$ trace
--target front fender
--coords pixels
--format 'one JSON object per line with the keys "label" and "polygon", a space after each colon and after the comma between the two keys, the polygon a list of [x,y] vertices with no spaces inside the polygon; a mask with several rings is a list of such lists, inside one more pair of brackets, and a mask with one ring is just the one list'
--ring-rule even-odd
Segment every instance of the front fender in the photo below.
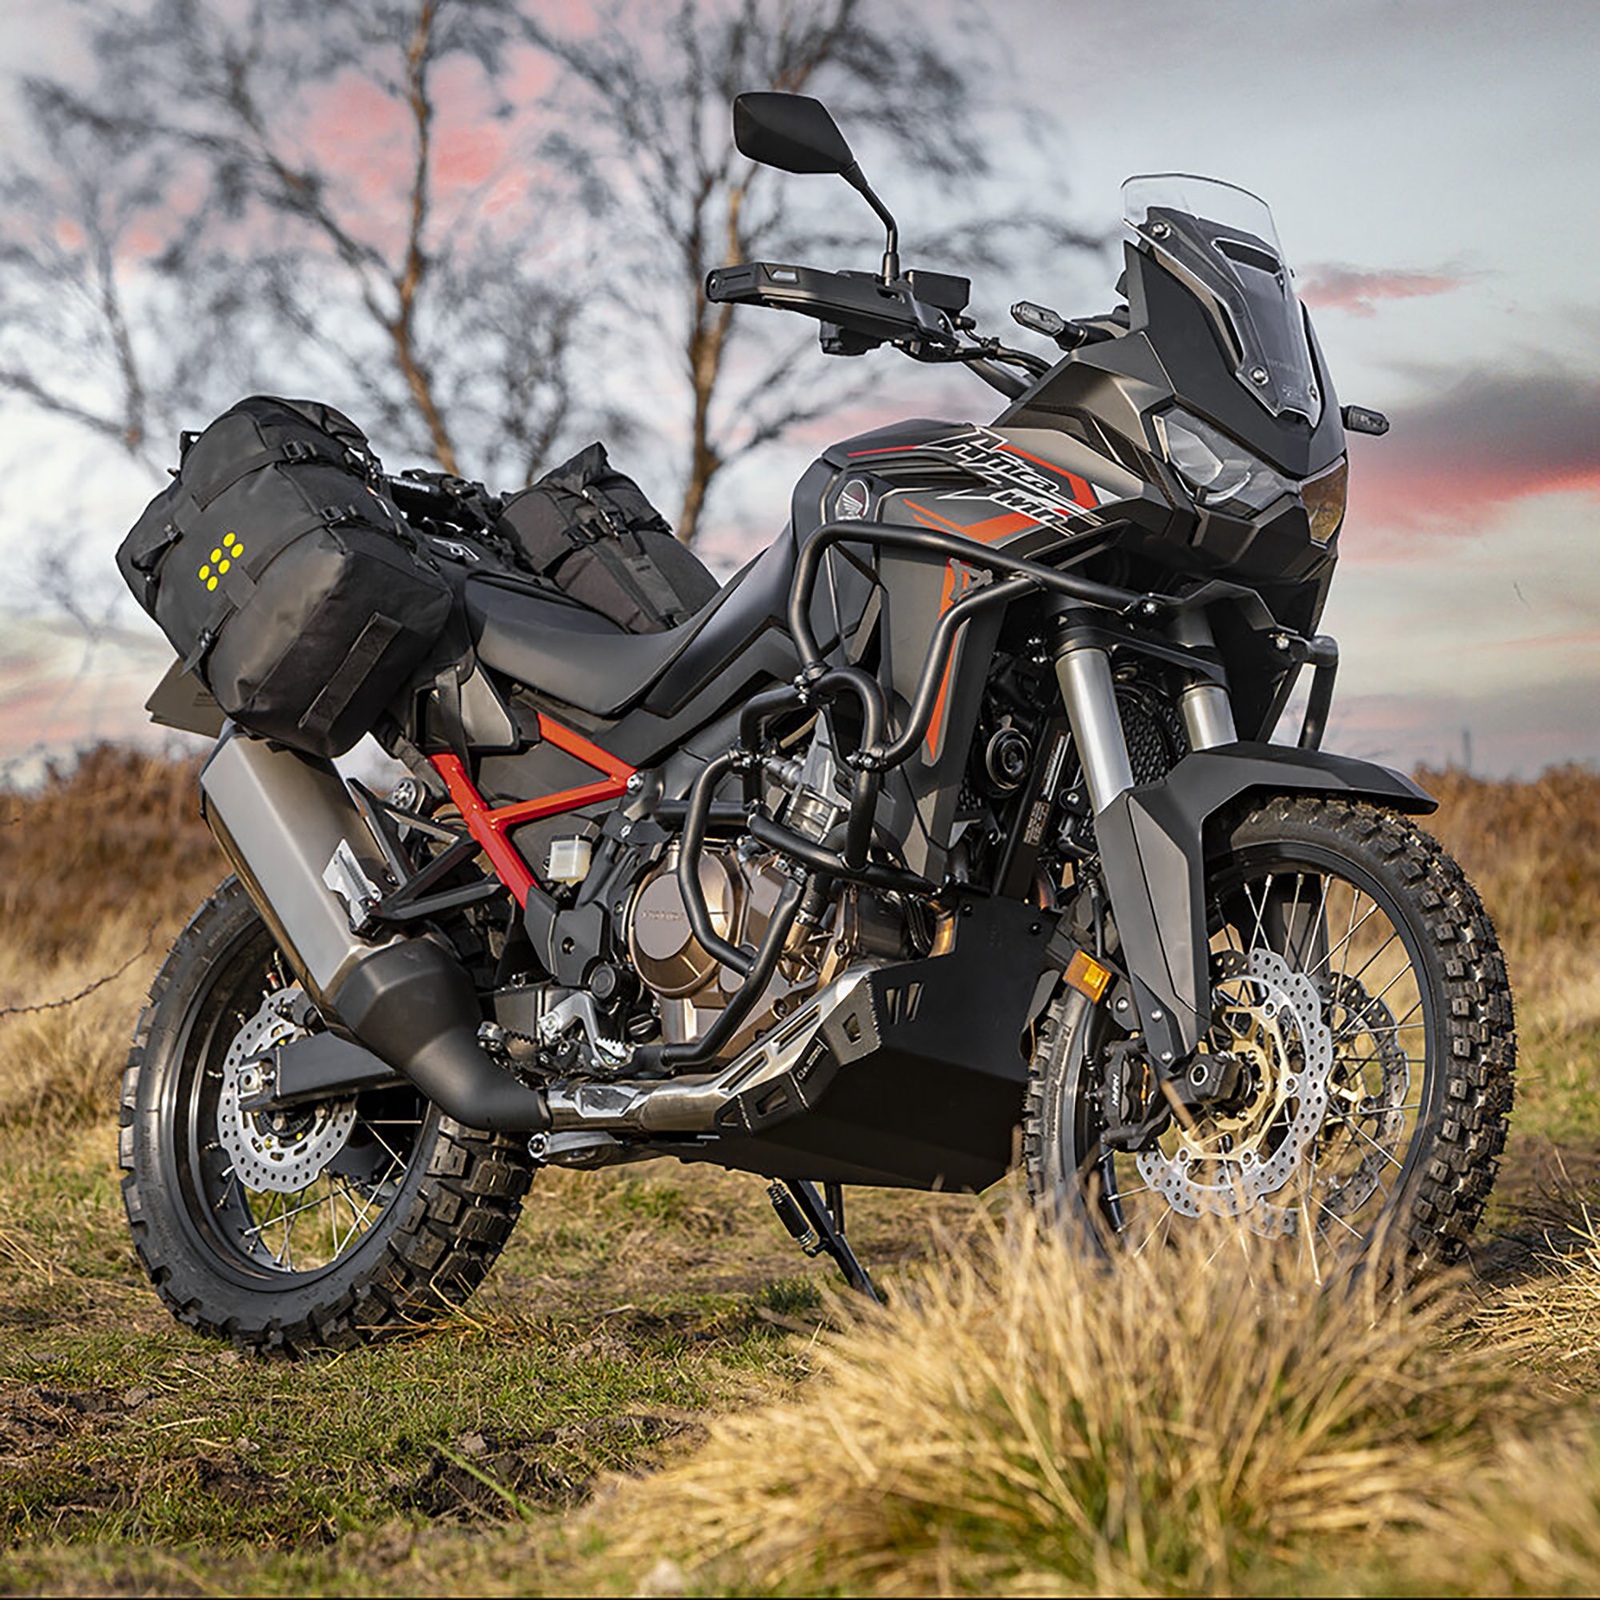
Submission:
{"label": "front fender", "polygon": [[1196,1047],[1210,1021],[1209,940],[1206,925],[1203,834],[1207,819],[1236,798],[1251,793],[1314,793],[1368,800],[1397,811],[1420,814],[1435,811],[1437,802],[1409,778],[1394,770],[1353,758],[1292,747],[1242,741],[1187,754],[1162,780],[1123,792],[1096,815],[1095,826],[1104,878],[1145,1034],[1156,1062],[1179,1061]]}

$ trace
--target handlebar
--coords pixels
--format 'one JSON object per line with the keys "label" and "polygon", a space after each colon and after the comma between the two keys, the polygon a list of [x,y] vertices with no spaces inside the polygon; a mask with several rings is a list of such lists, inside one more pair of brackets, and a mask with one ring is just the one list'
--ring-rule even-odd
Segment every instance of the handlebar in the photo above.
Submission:
{"label": "handlebar", "polygon": [[[889,341],[921,361],[962,362],[1008,398],[1018,398],[1050,365],[1031,353],[1009,349],[993,338],[963,345],[959,330],[974,327],[963,313],[971,287],[965,279],[937,273],[910,272],[889,283],[877,274],[767,262],[749,262],[715,269],[706,276],[705,293],[712,303],[753,304],[797,312],[821,321],[823,350],[829,354],[858,355]],[[1092,324],[1074,322],[1029,302],[1019,302],[1012,315],[1030,331],[1046,333],[1065,351],[1112,336]],[[1003,370],[1006,366],[1020,367],[1027,377]]]}
{"label": "handlebar", "polygon": [[955,349],[959,337],[949,312],[918,296],[907,279],[886,283],[875,274],[845,271],[837,272],[804,266],[764,262],[751,262],[712,270],[706,278],[706,298],[715,303],[756,304],[794,311],[837,326],[859,341],[905,343],[919,350],[942,353]]}

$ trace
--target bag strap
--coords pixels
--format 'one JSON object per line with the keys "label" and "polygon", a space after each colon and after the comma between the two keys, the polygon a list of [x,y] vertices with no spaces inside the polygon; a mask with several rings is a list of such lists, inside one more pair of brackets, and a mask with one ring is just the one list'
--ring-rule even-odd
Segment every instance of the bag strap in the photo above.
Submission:
{"label": "bag strap", "polygon": [[202,511],[236,483],[252,473],[279,462],[294,463],[326,458],[304,441],[290,439],[279,445],[259,450],[229,463],[226,468],[200,487],[188,485],[189,493],[197,509]]}
{"label": "bag strap", "polygon": [[680,599],[651,559],[638,533],[599,492],[586,487],[583,493],[591,523],[598,523],[607,535],[594,541],[594,550],[623,584],[643,612],[659,623],[668,623],[681,613]]}
{"label": "bag strap", "polygon": [[160,585],[160,571],[168,551],[184,537],[175,521],[169,518],[152,538],[130,553],[129,566],[141,575],[143,583],[142,607],[148,613],[153,614]]}
{"label": "bag strap", "polygon": [[458,660],[450,663],[437,673],[432,687],[437,720],[436,731],[456,756],[466,764],[470,761],[461,690],[463,679],[472,671],[471,656],[466,661]]}
{"label": "bag strap", "polygon": [[373,612],[360,634],[326,684],[298,721],[297,726],[318,742],[326,738],[334,723],[366,681],[389,645],[402,631],[401,623],[379,612]]}

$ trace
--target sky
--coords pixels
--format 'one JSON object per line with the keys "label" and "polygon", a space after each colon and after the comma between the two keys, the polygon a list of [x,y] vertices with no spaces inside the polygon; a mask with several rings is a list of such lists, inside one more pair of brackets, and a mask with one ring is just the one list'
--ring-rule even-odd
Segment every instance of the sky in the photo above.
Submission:
{"label": "sky", "polygon": [[[1351,439],[1351,506],[1324,628],[1341,639],[1343,664],[1328,745],[1402,767],[1456,762],[1488,776],[1527,776],[1567,759],[1600,764],[1600,282],[1600,99],[1591,86],[1600,58],[1600,3],[1565,0],[994,0],[983,12],[949,0],[918,11],[932,31],[986,25],[1010,62],[1003,92],[1052,116],[1028,150],[993,149],[992,201],[1056,205],[1083,228],[1114,227],[1122,179],[1136,172],[1190,170],[1237,182],[1268,200],[1342,400],[1386,410],[1394,424],[1385,439]],[[135,734],[142,700],[167,662],[165,643],[129,602],[92,652],[74,627],[40,614],[25,580],[43,557],[29,504],[75,505],[82,551],[110,553],[154,486],[64,426],[2,414],[12,458],[0,485],[0,561],[15,580],[0,601],[0,772],[19,773],[87,738]],[[714,565],[729,570],[782,526],[790,485],[823,444],[899,413],[990,419],[993,397],[968,376],[929,373],[882,352],[883,382],[869,403],[784,441],[732,475],[705,544]],[[1037,299],[1071,314],[1105,309],[1118,268],[1111,256],[1019,264],[1014,282],[979,286],[979,300]],[[0,0],[0,72],[75,61],[69,8]],[[905,258],[914,265],[919,218],[895,202],[913,180],[864,137],[855,146],[875,186],[900,213]],[[0,98],[0,140],[24,137],[7,99]]]}

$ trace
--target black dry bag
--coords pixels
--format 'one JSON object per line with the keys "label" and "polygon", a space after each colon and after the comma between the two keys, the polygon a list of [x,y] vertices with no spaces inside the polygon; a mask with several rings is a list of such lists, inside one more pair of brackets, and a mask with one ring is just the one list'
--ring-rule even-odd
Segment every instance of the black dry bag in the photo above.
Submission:
{"label": "black dry bag", "polygon": [[321,756],[339,755],[366,733],[423,662],[451,613],[451,587],[418,552],[418,541],[381,489],[380,466],[362,432],[342,412],[318,403],[258,396],[242,400],[197,436],[187,436],[175,480],[153,499],[117,552],[118,566],[134,595],[230,717],[257,734]]}

